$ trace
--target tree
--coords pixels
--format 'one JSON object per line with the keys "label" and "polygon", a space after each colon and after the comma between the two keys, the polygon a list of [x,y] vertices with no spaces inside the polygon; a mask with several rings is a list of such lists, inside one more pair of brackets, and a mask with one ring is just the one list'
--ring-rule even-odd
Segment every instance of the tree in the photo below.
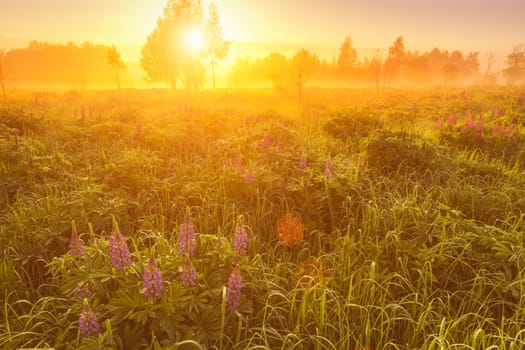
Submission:
{"label": "tree", "polygon": [[504,75],[505,75],[509,84],[515,84],[521,82],[525,77],[525,45],[516,45],[511,53],[507,57],[507,67],[504,71]]}
{"label": "tree", "polygon": [[122,88],[121,87],[121,78],[125,71],[125,65],[121,58],[120,54],[114,44],[107,50],[107,60],[111,70],[115,77],[118,89]]}
{"label": "tree", "polygon": [[302,91],[306,82],[311,76],[318,66],[319,64],[319,60],[317,56],[312,54],[308,50],[304,49],[300,49],[292,58],[290,68],[290,75],[292,83],[297,89],[298,99],[300,105],[302,98]]}
{"label": "tree", "polygon": [[385,72],[386,76],[385,83],[394,80],[398,76],[401,66],[403,63],[406,54],[403,40],[403,36],[398,36],[394,42],[392,47],[389,48],[389,53],[385,63]]}
{"label": "tree", "polygon": [[487,65],[483,78],[483,84],[487,84],[489,80],[490,73],[492,68],[495,63],[495,55],[494,51],[489,51],[486,56],[487,60]]}
{"label": "tree", "polygon": [[204,17],[201,0],[168,0],[162,16],[158,19],[156,28],[148,37],[146,42],[142,49],[141,65],[145,71],[150,82],[168,82],[174,90],[180,81],[187,88],[194,88],[202,83],[202,52],[191,50],[186,41],[188,33],[193,29],[202,30]]}
{"label": "tree", "polygon": [[286,57],[280,53],[274,52],[268,55],[258,62],[257,68],[259,69],[259,72],[264,79],[269,79],[273,84],[275,88],[280,88],[284,86],[286,79],[286,75],[289,70],[289,63]]}
{"label": "tree", "polygon": [[248,57],[238,57],[233,65],[230,70],[228,76],[228,81],[231,86],[238,88],[243,88],[247,85],[251,85],[253,76],[253,61]]}
{"label": "tree", "polygon": [[337,65],[339,71],[344,77],[348,77],[351,73],[357,61],[357,52],[353,44],[350,36],[346,36],[342,44],[341,44],[338,58]]}
{"label": "tree", "polygon": [[376,54],[373,58],[370,63],[370,69],[374,77],[377,92],[379,93],[380,91],[380,85],[381,75],[383,64],[383,59],[380,55],[378,49],[376,53]]}
{"label": "tree", "polygon": [[8,73],[6,65],[6,59],[7,53],[6,49],[0,49],[0,84],[2,88],[3,99],[6,100],[5,83],[7,79]]}
{"label": "tree", "polygon": [[215,2],[211,2],[209,6],[209,16],[206,27],[207,41],[208,51],[212,76],[212,80],[213,90],[215,90],[215,68],[218,62],[226,57],[230,48],[231,42],[224,39],[223,34],[223,30],[220,24],[220,19]]}

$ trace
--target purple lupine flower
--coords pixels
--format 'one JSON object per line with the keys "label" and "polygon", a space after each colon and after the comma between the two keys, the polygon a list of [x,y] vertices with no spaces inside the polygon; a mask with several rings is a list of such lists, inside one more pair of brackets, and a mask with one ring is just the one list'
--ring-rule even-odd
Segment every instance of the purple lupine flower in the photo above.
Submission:
{"label": "purple lupine flower", "polygon": [[184,222],[180,225],[179,232],[179,253],[183,256],[186,252],[189,256],[193,256],[194,251],[195,247],[195,237],[196,237],[194,225],[193,226],[188,207]]}
{"label": "purple lupine flower", "polygon": [[248,236],[246,228],[240,221],[237,223],[234,235],[233,248],[233,250],[244,256],[247,252],[248,242]]}
{"label": "purple lupine flower", "polygon": [[72,221],[72,231],[69,246],[70,250],[69,248],[70,253],[74,258],[78,258],[84,255],[85,252],[83,243],[81,239],[79,237],[77,231],[76,226],[74,221]]}
{"label": "purple lupine flower", "polygon": [[245,178],[246,182],[250,184],[254,184],[255,182],[255,180],[253,172],[251,169],[249,169],[246,174]]}
{"label": "purple lupine flower", "polygon": [[84,299],[83,308],[80,314],[79,321],[79,325],[80,337],[83,338],[99,334],[99,326],[98,321],[96,315],[89,305],[87,299]]}
{"label": "purple lupine flower", "polygon": [[122,270],[131,264],[131,258],[129,250],[127,245],[119,229],[115,218],[113,216],[113,230],[109,237],[109,249],[111,262],[113,266],[117,272]]}
{"label": "purple lupine flower", "polygon": [[143,277],[143,286],[145,290],[144,294],[148,300],[152,302],[159,300],[162,296],[163,289],[162,282],[162,277],[161,272],[153,256],[152,256],[144,270]]}
{"label": "purple lupine flower", "polygon": [[230,310],[234,310],[239,306],[240,302],[241,291],[242,283],[242,278],[240,270],[239,265],[236,265],[233,269],[228,279],[227,289],[226,294],[226,299],[227,306]]}
{"label": "purple lupine flower", "polygon": [[302,172],[304,172],[307,168],[308,166],[306,157],[303,155],[301,155],[301,157],[299,161],[299,167]]}
{"label": "purple lupine flower", "polygon": [[181,276],[181,281],[183,285],[188,287],[196,285],[196,281],[197,273],[196,269],[192,263],[190,259],[186,259],[186,260],[183,266]]}
{"label": "purple lupine flower", "polygon": [[85,298],[89,298],[93,294],[88,283],[84,282],[79,282],[74,290],[75,296],[77,299],[82,300]]}
{"label": "purple lupine flower", "polygon": [[326,162],[325,168],[325,172],[324,173],[326,178],[330,178],[332,176],[333,166],[332,159],[330,158],[328,158]]}

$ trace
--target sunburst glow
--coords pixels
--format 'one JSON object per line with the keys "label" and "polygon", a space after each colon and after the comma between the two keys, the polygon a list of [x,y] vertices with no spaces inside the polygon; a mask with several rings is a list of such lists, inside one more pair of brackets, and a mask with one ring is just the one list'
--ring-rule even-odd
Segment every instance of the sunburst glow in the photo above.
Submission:
{"label": "sunburst glow", "polygon": [[186,42],[189,48],[193,51],[198,51],[202,49],[204,47],[205,41],[204,35],[201,30],[197,29],[198,28],[194,28],[190,30],[186,36]]}

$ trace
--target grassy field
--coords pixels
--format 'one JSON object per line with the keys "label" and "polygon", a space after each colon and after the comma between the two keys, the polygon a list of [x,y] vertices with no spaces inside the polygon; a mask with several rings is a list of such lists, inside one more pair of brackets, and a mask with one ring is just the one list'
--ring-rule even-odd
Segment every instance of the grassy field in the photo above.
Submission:
{"label": "grassy field", "polygon": [[315,89],[306,90],[301,108],[292,94],[270,91],[202,93],[198,96],[168,91],[122,91],[18,94],[0,105],[0,349],[40,348],[84,349],[525,349],[525,90],[517,88],[470,88],[464,89],[370,91]]}

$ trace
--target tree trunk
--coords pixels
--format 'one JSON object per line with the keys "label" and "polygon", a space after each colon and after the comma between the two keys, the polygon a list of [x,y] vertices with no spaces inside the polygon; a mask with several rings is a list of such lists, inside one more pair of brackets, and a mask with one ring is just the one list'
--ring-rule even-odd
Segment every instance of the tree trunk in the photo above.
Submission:
{"label": "tree trunk", "polygon": [[211,62],[212,77],[212,81],[213,91],[215,92],[216,87],[215,74],[215,63],[213,59]]}

